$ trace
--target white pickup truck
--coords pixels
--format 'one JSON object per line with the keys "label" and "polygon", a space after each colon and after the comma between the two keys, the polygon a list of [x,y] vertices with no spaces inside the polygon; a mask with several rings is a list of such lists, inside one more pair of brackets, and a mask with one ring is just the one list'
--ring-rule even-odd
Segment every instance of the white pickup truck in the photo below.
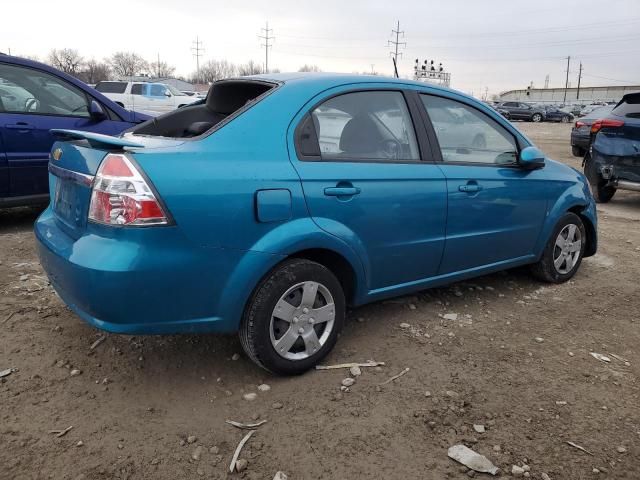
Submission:
{"label": "white pickup truck", "polygon": [[201,99],[195,97],[189,96],[169,85],[158,83],[138,82],[116,81],[101,81],[95,87],[95,89],[118,104],[129,110],[135,111],[164,113],[192,103]]}

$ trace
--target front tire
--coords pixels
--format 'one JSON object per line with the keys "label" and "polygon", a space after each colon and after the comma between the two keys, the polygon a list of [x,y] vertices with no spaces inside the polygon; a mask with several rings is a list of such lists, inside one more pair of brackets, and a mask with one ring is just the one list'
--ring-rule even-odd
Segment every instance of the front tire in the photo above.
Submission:
{"label": "front tire", "polygon": [[540,280],[551,283],[564,283],[573,277],[579,268],[584,254],[587,239],[586,230],[580,216],[568,211],[558,222],[551,235],[539,262],[532,266],[532,274]]}
{"label": "front tire", "polygon": [[591,190],[594,198],[597,203],[607,203],[612,199],[616,192],[616,188],[611,186],[606,185],[606,180],[602,178],[597,171],[594,163],[590,155],[585,156],[584,169],[584,173],[591,187]]}
{"label": "front tire", "polygon": [[569,116],[564,116],[562,117],[561,118],[561,122],[564,123],[569,123],[571,119]]}
{"label": "front tire", "polygon": [[344,323],[345,311],[345,298],[341,284],[332,272],[319,263],[304,259],[292,259],[284,262],[278,266],[263,279],[254,292],[248,303],[241,323],[239,335],[243,349],[256,364],[273,373],[284,375],[294,375],[303,373],[318,364],[333,348]]}
{"label": "front tire", "polygon": [[543,119],[541,114],[540,113],[536,113],[532,115],[531,120],[532,122],[537,123],[541,122]]}

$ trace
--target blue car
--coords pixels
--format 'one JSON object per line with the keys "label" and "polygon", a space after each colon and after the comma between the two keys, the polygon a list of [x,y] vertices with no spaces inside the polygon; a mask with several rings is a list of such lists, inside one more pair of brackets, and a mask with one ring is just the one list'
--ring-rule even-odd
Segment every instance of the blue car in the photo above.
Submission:
{"label": "blue car", "polygon": [[49,131],[55,128],[75,129],[114,135],[148,119],[147,115],[127,111],[84,83],[51,67],[31,60],[0,54],[0,208],[34,204],[46,204],[49,200],[47,165],[51,148],[55,140]]}
{"label": "blue car", "polygon": [[564,282],[574,276],[583,258],[597,252],[596,206],[584,176],[572,168],[546,158],[528,139],[495,111],[466,95],[445,88],[404,80],[345,75],[285,74],[224,80],[213,84],[205,101],[159,117],[118,137],[59,130],[62,141],[54,145],[50,166],[51,204],[34,225],[41,262],[60,297],[87,323],[107,331],[126,334],[163,334],[181,332],[238,332],[247,355],[259,365],[277,374],[298,374],[314,366],[332,349],[345,320],[346,308],[530,263],[536,276],[548,282]]}
{"label": "blue car", "polygon": [[626,190],[640,192],[640,93],[625,94],[620,101],[610,112],[591,122],[590,131],[591,147],[585,156],[583,161],[584,173],[589,180],[594,197],[598,203],[606,203],[612,199],[617,190]]}

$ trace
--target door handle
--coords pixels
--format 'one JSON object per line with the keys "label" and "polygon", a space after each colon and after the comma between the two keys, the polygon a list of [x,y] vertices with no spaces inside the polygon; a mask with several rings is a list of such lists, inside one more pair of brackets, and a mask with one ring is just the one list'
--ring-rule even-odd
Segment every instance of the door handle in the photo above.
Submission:
{"label": "door handle", "polygon": [[12,129],[24,131],[33,130],[35,127],[32,125],[25,123],[19,122],[15,124],[7,124],[6,123],[5,128],[10,129]]}
{"label": "door handle", "polygon": [[339,197],[344,196],[344,197],[357,195],[361,192],[361,188],[350,186],[352,187],[348,187],[329,187],[324,189],[324,194],[327,196],[334,196]]}
{"label": "door handle", "polygon": [[481,186],[477,184],[468,184],[464,185],[461,185],[458,187],[459,191],[469,193],[478,192],[482,190],[482,186]]}

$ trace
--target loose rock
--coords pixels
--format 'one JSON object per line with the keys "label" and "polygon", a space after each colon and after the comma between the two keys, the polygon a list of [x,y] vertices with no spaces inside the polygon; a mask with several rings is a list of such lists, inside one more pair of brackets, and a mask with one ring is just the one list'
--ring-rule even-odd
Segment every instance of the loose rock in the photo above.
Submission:
{"label": "loose rock", "polygon": [[362,373],[361,368],[357,366],[354,366],[350,368],[350,374],[355,377],[360,376]]}
{"label": "loose rock", "polygon": [[248,461],[245,459],[241,458],[236,461],[236,463],[235,467],[237,472],[241,472],[247,469],[248,465]]}
{"label": "loose rock", "polygon": [[266,392],[270,390],[272,388],[267,384],[262,384],[257,387],[259,391],[264,392]]}
{"label": "loose rock", "polygon": [[485,433],[485,426],[480,424],[474,424],[473,426],[474,430],[478,433]]}
{"label": "loose rock", "polygon": [[623,446],[618,446],[617,448],[617,452],[620,453],[626,453],[627,449]]}
{"label": "loose rock", "polygon": [[281,471],[277,471],[273,479],[274,480],[288,480],[288,476],[283,472]]}
{"label": "loose rock", "polygon": [[512,468],[512,475],[516,477],[520,477],[524,475],[525,471],[522,467],[515,465],[513,465]]}
{"label": "loose rock", "polygon": [[236,353],[232,355],[231,359],[234,361],[235,361],[239,360],[240,356],[238,353]]}
{"label": "loose rock", "polygon": [[202,446],[198,446],[194,451],[191,456],[191,458],[195,461],[199,461],[201,457],[203,451],[203,447]]}
{"label": "loose rock", "polygon": [[400,323],[400,328],[405,329],[406,329],[410,328],[410,324],[408,323]]}
{"label": "loose rock", "polygon": [[77,369],[72,369],[70,373],[71,378],[72,377],[79,376],[82,372],[81,370]]}
{"label": "loose rock", "polygon": [[343,387],[349,387],[355,384],[355,379],[348,377],[344,379],[343,379],[341,383]]}
{"label": "loose rock", "polygon": [[197,437],[193,435],[191,435],[187,437],[187,442],[190,444],[192,444],[196,442],[197,441]]}
{"label": "loose rock", "polygon": [[244,396],[243,397],[243,398],[248,401],[253,401],[257,398],[257,394],[253,392],[242,395]]}

